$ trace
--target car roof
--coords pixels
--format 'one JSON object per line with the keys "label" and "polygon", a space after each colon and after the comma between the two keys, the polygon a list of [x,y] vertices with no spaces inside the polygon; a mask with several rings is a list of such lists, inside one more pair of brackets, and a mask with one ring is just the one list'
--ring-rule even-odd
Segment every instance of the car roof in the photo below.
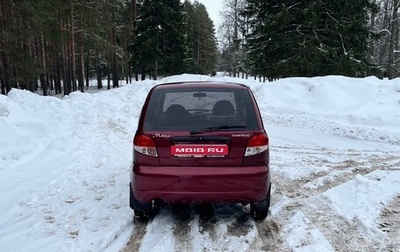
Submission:
{"label": "car roof", "polygon": [[229,82],[215,81],[181,81],[183,82],[179,82],[163,83],[159,84],[154,87],[156,89],[162,89],[181,88],[223,88],[244,89],[249,89],[246,85],[238,83]]}

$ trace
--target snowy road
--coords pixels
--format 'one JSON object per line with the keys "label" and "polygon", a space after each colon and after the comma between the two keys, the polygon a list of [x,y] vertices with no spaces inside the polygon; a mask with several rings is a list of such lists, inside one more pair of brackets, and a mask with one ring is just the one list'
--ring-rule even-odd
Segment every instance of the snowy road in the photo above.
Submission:
{"label": "snowy road", "polygon": [[180,75],[167,78],[161,81],[204,80],[218,80],[239,82],[248,85],[255,94],[270,138],[271,168],[273,187],[270,214],[263,223],[255,223],[241,205],[214,205],[211,210],[203,207],[191,206],[186,209],[174,206],[158,206],[159,212],[146,224],[133,223],[133,211],[128,207],[130,165],[132,157],[132,139],[143,102],[154,82],[149,80],[94,94],[75,92],[61,99],[54,97],[42,97],[27,91],[13,89],[8,96],[0,96],[0,251],[100,252],[135,251],[149,252],[252,251],[328,252],[379,251],[400,252],[400,80],[379,80],[373,77],[359,79],[336,76],[308,78],[290,78],[268,83],[225,77],[210,78],[206,76]]}
{"label": "snowy road", "polygon": [[[122,251],[302,251],[399,251],[400,237],[399,229],[400,209],[400,195],[391,204],[386,206],[375,200],[380,189],[400,181],[400,159],[397,147],[391,144],[371,142],[284,127],[270,126],[273,193],[270,214],[265,222],[255,223],[248,215],[248,210],[240,205],[214,205],[211,217],[191,205],[185,214],[176,214],[172,206],[162,206],[159,213],[146,224],[135,223],[133,234],[128,246]],[[348,207],[355,214],[349,219],[346,212],[342,216],[336,206],[345,195],[339,196],[338,202],[331,202],[335,191],[345,193],[348,186],[349,197],[355,197]],[[384,209],[378,219],[378,226],[373,229],[365,218],[372,218],[364,215],[365,209],[356,214],[359,207],[364,208],[378,207]],[[372,192],[369,203],[368,195],[350,196],[353,192],[360,194]],[[386,232],[386,238],[380,231]]]}

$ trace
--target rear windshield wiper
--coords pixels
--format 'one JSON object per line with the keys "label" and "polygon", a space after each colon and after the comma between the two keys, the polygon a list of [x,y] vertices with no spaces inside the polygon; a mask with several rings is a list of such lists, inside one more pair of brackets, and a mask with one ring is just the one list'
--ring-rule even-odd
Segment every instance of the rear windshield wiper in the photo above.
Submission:
{"label": "rear windshield wiper", "polygon": [[246,126],[240,125],[224,125],[220,126],[208,127],[201,129],[195,129],[190,132],[192,134],[197,134],[207,132],[218,131],[227,129],[240,128],[246,128]]}

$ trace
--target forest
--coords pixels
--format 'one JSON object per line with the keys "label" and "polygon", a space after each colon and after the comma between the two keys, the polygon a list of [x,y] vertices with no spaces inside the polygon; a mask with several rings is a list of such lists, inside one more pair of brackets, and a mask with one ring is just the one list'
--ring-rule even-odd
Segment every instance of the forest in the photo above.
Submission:
{"label": "forest", "polygon": [[186,73],[213,75],[219,70],[231,76],[257,77],[265,81],[294,76],[305,76],[342,75],[354,77],[374,76],[392,79],[400,74],[398,0],[313,0],[305,1],[223,0],[224,8],[220,10],[222,23],[216,28],[204,5],[196,1],[162,0],[0,0],[0,77],[1,93],[6,94],[13,88],[25,89],[45,95],[65,95],[78,90],[85,93],[91,83],[96,83],[95,88],[116,88],[123,79],[127,83],[148,78],[156,79],[164,76]]}

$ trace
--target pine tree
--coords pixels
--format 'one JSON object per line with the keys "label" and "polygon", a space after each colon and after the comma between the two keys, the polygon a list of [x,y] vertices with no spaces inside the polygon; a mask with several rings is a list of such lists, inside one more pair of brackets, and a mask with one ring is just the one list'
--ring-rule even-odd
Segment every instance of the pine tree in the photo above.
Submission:
{"label": "pine tree", "polygon": [[184,72],[185,48],[184,49],[185,42],[184,29],[182,29],[183,20],[182,11],[182,7],[179,0],[168,1],[156,0],[144,0],[142,5],[139,10],[139,15],[136,21],[136,39],[131,47],[134,57],[132,61],[134,69],[141,71],[142,75],[147,72],[151,72],[153,77],[156,78],[160,75],[176,74]]}
{"label": "pine tree", "polygon": [[191,73],[197,73],[197,62],[195,56],[195,47],[196,49],[195,42],[195,35],[194,28],[196,23],[194,19],[195,14],[195,10],[193,5],[190,1],[186,0],[185,0],[184,5],[184,16],[183,14],[186,33],[185,36],[186,38],[185,42],[186,44],[185,49],[186,49],[185,53],[187,56],[185,60],[185,68],[186,72]]}
{"label": "pine tree", "polygon": [[161,49],[163,53],[163,56],[161,68],[161,74],[166,75],[171,75],[180,74],[185,72],[185,60],[188,56],[186,48],[186,25],[184,21],[183,12],[183,6],[181,5],[179,0],[174,1],[170,1],[166,3],[163,11],[165,12],[165,18],[163,21],[163,34],[161,42]]}
{"label": "pine tree", "polygon": [[194,11],[192,19],[193,19],[192,26],[188,28],[192,31],[191,37],[193,40],[192,45],[194,46],[193,51],[193,59],[195,59],[196,65],[196,73],[203,74],[212,74],[216,70],[217,62],[216,63],[217,55],[217,41],[216,41],[214,25],[208,14],[206,9],[204,5],[199,3],[200,2],[195,1],[193,5]]}
{"label": "pine tree", "polygon": [[305,1],[294,0],[285,2],[275,1],[248,0],[247,10],[243,14],[248,17],[251,30],[247,37],[249,46],[248,51],[251,65],[254,72],[272,78],[292,76],[309,76],[335,74],[355,76],[362,76],[367,74],[371,67],[368,60],[368,41],[370,34],[368,27],[368,12],[374,8],[369,0],[339,1],[334,0],[324,1],[309,0]]}

